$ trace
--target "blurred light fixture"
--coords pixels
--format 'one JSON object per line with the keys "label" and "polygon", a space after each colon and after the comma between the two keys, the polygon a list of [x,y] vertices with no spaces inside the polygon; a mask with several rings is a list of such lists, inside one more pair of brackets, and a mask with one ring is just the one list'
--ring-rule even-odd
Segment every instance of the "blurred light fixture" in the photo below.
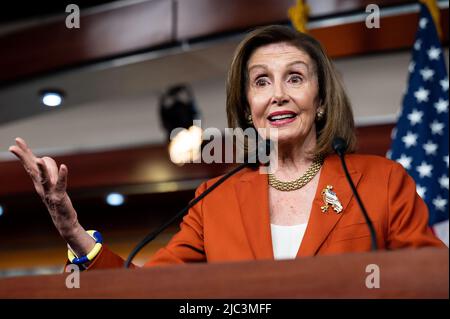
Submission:
{"label": "blurred light fixture", "polygon": [[202,129],[197,126],[193,125],[188,129],[183,129],[178,132],[172,139],[169,145],[169,153],[171,161],[176,164],[181,165],[185,163],[191,162],[197,159],[201,156],[202,133]]}
{"label": "blurred light fixture", "polygon": [[171,161],[176,164],[181,165],[188,162],[191,162],[199,158],[201,154],[202,134],[202,130],[199,126],[195,126],[194,121],[200,118],[192,92],[189,85],[181,84],[170,87],[160,98],[160,114],[163,125],[167,133],[167,138],[169,142],[169,153]]}
{"label": "blurred light fixture", "polygon": [[41,101],[45,106],[54,107],[60,106],[63,102],[64,96],[63,92],[59,90],[44,90],[40,92]]}
{"label": "blurred light fixture", "polygon": [[4,210],[2,206],[0,204],[0,216],[2,216],[4,212]]}
{"label": "blurred light fixture", "polygon": [[120,206],[124,204],[125,199],[123,195],[119,193],[111,193],[107,195],[106,200],[107,204],[111,206]]}

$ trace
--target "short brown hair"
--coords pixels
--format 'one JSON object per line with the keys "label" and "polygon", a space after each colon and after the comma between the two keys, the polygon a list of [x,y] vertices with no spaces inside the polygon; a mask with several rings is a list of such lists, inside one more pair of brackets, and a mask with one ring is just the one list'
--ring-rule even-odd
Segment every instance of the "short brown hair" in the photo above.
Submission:
{"label": "short brown hair", "polygon": [[231,128],[249,128],[248,117],[250,110],[246,95],[248,80],[247,64],[252,54],[258,48],[270,44],[284,42],[294,46],[308,54],[314,63],[314,67],[318,82],[318,98],[325,111],[325,116],[316,123],[317,144],[313,154],[321,154],[325,156],[333,152],[332,142],[335,137],[342,137],[347,143],[347,152],[355,152],[356,142],[353,114],[350,102],[340,78],[333,64],[324,51],[320,43],[311,36],[296,31],[292,28],[285,26],[273,25],[258,28],[249,33],[238,46],[232,61],[227,80],[227,100],[226,105],[228,124]]}

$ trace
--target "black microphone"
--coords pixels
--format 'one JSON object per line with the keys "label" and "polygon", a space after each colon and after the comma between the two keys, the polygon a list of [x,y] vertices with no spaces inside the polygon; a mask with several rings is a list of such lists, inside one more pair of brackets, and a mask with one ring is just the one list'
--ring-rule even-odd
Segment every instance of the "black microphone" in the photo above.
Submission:
{"label": "black microphone", "polygon": [[270,152],[272,145],[271,141],[268,139],[260,143],[255,151],[255,154],[248,155],[245,162],[234,168],[223,176],[201,194],[195,198],[184,208],[156,230],[150,233],[139,243],[135,247],[128,257],[124,264],[124,268],[128,268],[134,258],[142,248],[146,246],[149,242],[156,238],[156,237],[176,220],[185,214],[190,209],[226,180],[230,177],[246,167],[257,168],[259,161],[259,154],[267,154],[267,152]]}
{"label": "black microphone", "polygon": [[345,154],[347,147],[345,140],[337,136],[332,143],[332,147],[339,157],[347,179],[360,207],[364,217],[365,221],[369,227],[371,239],[371,247],[372,251],[377,250],[377,242],[375,230],[372,223],[362,202],[354,184],[350,176],[345,160]]}

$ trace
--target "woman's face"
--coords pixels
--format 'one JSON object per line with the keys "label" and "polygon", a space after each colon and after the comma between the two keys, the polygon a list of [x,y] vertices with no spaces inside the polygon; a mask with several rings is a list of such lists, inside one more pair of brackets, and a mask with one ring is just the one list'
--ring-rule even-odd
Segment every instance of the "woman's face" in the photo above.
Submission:
{"label": "woman's face", "polygon": [[263,46],[255,50],[248,61],[247,68],[248,72],[247,97],[251,112],[253,123],[256,128],[278,128],[278,142],[297,142],[311,137],[315,139],[315,120],[317,109],[318,83],[313,63],[308,54],[287,43],[276,43]]}

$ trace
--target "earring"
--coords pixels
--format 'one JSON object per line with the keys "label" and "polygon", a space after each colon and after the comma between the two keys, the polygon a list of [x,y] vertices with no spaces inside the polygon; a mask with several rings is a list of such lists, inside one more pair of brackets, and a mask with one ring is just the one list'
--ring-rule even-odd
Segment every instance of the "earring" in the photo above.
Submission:
{"label": "earring", "polygon": [[317,112],[316,115],[316,119],[317,121],[321,121],[323,119],[325,112],[322,110],[321,110]]}
{"label": "earring", "polygon": [[250,113],[247,117],[247,120],[250,125],[253,125],[252,116]]}

